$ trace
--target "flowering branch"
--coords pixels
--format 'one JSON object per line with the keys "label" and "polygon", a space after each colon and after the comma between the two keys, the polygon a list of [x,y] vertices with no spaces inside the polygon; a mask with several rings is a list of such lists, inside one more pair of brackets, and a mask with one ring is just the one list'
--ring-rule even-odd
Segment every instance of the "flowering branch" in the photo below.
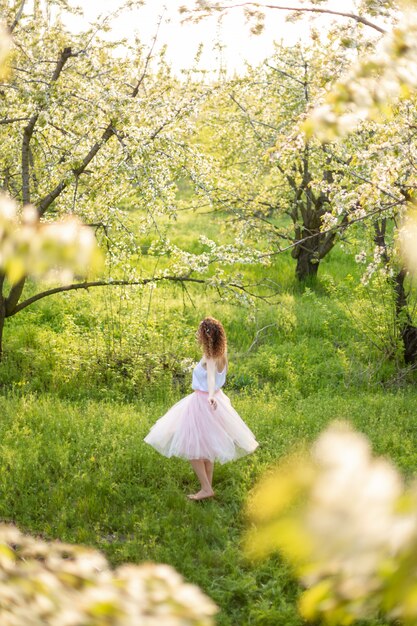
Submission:
{"label": "flowering branch", "polygon": [[[11,317],[23,309],[40,300],[51,295],[64,292],[95,287],[128,286],[142,286],[151,285],[162,281],[166,281],[179,283],[185,286],[186,283],[191,283],[209,286],[210,287],[219,287],[219,285],[215,284],[209,279],[198,278],[189,276],[159,276],[132,281],[128,280],[92,281],[60,286],[46,290],[35,295],[20,303],[13,308],[7,311],[6,317]],[[262,296],[249,290],[249,287],[259,286],[259,284],[251,285],[243,285],[236,282],[227,282],[220,286],[226,289],[234,289],[247,294],[248,296],[266,300],[267,296]]]}
{"label": "flowering branch", "polygon": [[13,32],[17,26],[22,16],[25,4],[26,4],[26,0],[22,0],[22,1],[14,19],[13,23],[9,26],[9,32],[13,34]]}
{"label": "flowering branch", "polygon": [[[403,199],[403,200],[396,202],[384,207],[380,207],[361,216],[350,219],[346,215],[349,225],[356,223],[362,222],[377,215],[382,215],[387,211],[398,206],[404,206],[407,200]],[[259,259],[275,256],[302,244],[313,238],[317,237],[317,233],[314,233],[292,243],[284,248],[281,248],[274,252],[270,252],[259,255]],[[324,234],[336,232],[337,233],[346,228],[345,219],[341,223],[321,230],[319,234]]]}
{"label": "flowering branch", "polygon": [[311,7],[301,7],[272,5],[265,5],[254,2],[245,2],[228,6],[223,6],[218,4],[210,5],[204,4],[204,8],[210,10],[210,9],[223,12],[230,9],[246,7],[253,7],[260,10],[267,9],[308,13],[313,13],[333,15],[339,17],[346,17],[371,28],[383,34],[386,33],[386,30],[362,16],[353,13],[337,11],[323,8]]}

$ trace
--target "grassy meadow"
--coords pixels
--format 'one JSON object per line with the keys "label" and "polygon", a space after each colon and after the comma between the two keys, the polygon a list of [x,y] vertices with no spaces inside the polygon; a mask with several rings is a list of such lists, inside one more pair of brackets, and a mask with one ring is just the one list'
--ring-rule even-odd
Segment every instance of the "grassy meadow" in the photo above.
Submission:
{"label": "grassy meadow", "polygon": [[[288,255],[277,256],[270,267],[241,268],[254,281],[269,277],[278,290],[271,302],[257,301],[253,307],[220,298],[216,291],[171,285],[154,289],[117,288],[59,295],[40,301],[8,321],[5,333],[5,355],[0,371],[1,398],[0,443],[0,518],[36,535],[94,546],[103,551],[112,564],[150,560],[172,564],[188,581],[198,584],[221,608],[216,622],[222,626],[295,626],[303,622],[295,610],[299,589],[287,565],[277,555],[262,562],[249,562],[241,548],[247,522],[244,505],[251,489],[267,469],[295,447],[312,441],[333,419],[347,420],[368,436],[376,453],[390,458],[410,480],[417,464],[417,397],[414,374],[401,367],[388,295],[382,288],[358,288],[360,271],[349,252],[338,248],[321,264],[317,284],[302,288],[294,280],[294,262]],[[261,444],[253,456],[215,468],[215,500],[197,503],[184,498],[198,486],[189,465],[180,459],[164,459],[142,441],[153,422],[190,389],[191,365],[199,356],[194,334],[199,320],[208,313],[223,320],[229,339],[230,370],[225,391]],[[225,236],[221,225],[207,216],[184,213],[169,231],[173,240],[194,250],[199,231],[218,241]],[[156,260],[144,257],[142,263],[151,267]]]}

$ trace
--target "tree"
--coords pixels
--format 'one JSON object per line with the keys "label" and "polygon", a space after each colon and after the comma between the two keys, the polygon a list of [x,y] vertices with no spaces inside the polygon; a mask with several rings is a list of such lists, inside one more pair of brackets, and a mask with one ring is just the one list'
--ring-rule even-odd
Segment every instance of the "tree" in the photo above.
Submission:
{"label": "tree", "polygon": [[[353,11],[336,11],[329,8],[324,0],[313,0],[308,7],[303,1],[293,4],[245,2],[197,2],[186,19],[200,20],[214,14],[221,19],[225,12],[243,10],[256,35],[260,32],[266,19],[276,11],[285,12],[292,21],[303,15],[327,17],[327,44],[322,43],[318,30],[311,29],[312,41],[302,49],[289,52],[282,46],[273,61],[269,63],[269,74],[263,67],[250,71],[248,78],[251,82],[249,98],[232,95],[232,99],[244,115],[247,127],[256,136],[252,157],[260,159],[268,152],[272,159],[271,169],[275,165],[289,189],[284,191],[277,178],[271,178],[281,198],[271,202],[263,174],[257,182],[258,171],[254,164],[248,176],[256,193],[236,194],[236,202],[245,208],[252,207],[252,215],[259,215],[279,238],[288,235],[266,221],[261,205],[266,205],[271,215],[280,203],[282,211],[290,216],[294,224],[293,255],[297,260],[297,276],[302,279],[316,274],[320,260],[331,250],[340,234],[364,212],[360,202],[352,202],[350,206],[336,207],[339,220],[335,220],[335,211],[330,193],[338,186],[348,195],[353,186],[361,182],[352,165],[353,154],[349,154],[349,146],[332,145],[330,150],[323,150],[316,138],[317,115],[310,116],[311,111],[321,111],[320,103],[327,94],[331,101],[337,87],[334,82],[340,79],[340,96],[334,106],[343,106],[343,101],[363,96],[364,90],[349,89],[348,81],[343,81],[343,74],[360,58],[369,58],[380,38],[397,20],[399,15],[397,3],[390,0],[376,3],[372,0],[357,1]],[[248,145],[254,145],[253,138],[251,142],[245,141],[241,149],[244,159],[236,157],[235,162],[247,164]],[[349,115],[345,117],[334,108],[333,115],[335,125],[342,119],[347,124]],[[369,134],[359,131],[359,141],[370,142]],[[365,61],[366,77],[378,71],[372,64],[370,71]],[[345,172],[347,167],[352,179],[347,186]],[[249,229],[259,232],[254,221]],[[327,218],[332,214],[334,219],[330,225]],[[271,136],[271,129],[275,131],[275,140]],[[331,140],[340,133],[334,132]],[[400,49],[399,36],[396,47]]]}
{"label": "tree", "polygon": [[[346,175],[351,159],[348,142],[341,143],[330,151],[314,138],[304,142],[302,126],[310,109],[327,85],[350,61],[345,45],[339,45],[333,41],[327,46],[322,46],[318,40],[307,47],[299,45],[290,49],[282,45],[277,47],[276,53],[259,67],[248,67],[245,76],[226,81],[204,108],[201,115],[202,135],[202,150],[208,148],[214,167],[214,182],[205,190],[217,209],[227,210],[240,237],[253,244],[262,238],[272,255],[290,247],[297,262],[296,274],[300,281],[317,274],[320,262],[332,249],[351,220],[355,219],[358,206],[346,205],[340,213],[340,224],[338,228],[329,228],[325,218],[333,211],[333,199],[329,193],[335,188],[346,187]],[[359,180],[352,178],[351,186]]]}
{"label": "tree", "polygon": [[[413,286],[408,276],[408,270],[398,250],[398,238],[404,217],[412,205],[412,199],[416,192],[417,180],[415,174],[416,153],[415,132],[415,96],[406,102],[398,104],[392,119],[384,124],[366,122],[366,130],[370,135],[370,142],[355,146],[353,163],[357,176],[361,176],[362,182],[351,189],[351,195],[361,207],[361,212],[369,227],[362,232],[362,251],[359,257],[360,262],[365,264],[365,269],[362,279],[365,283],[376,280],[381,274],[393,293],[394,318],[402,345],[405,364],[415,364],[417,357],[417,329],[414,323],[411,302],[413,298]],[[340,197],[339,205],[343,206],[344,198]]]}
{"label": "tree", "polygon": [[308,7],[304,6],[306,0],[298,0],[298,3],[271,3],[265,4],[254,1],[235,2],[231,0],[223,2],[207,2],[207,0],[196,0],[193,10],[181,7],[180,12],[190,15],[187,19],[198,21],[214,14],[221,16],[228,11],[242,9],[248,21],[251,25],[251,30],[254,34],[258,34],[264,29],[265,19],[275,11],[281,11],[287,14],[289,20],[296,20],[305,14],[312,17],[321,16],[331,17],[338,20],[342,18],[370,28],[380,33],[386,33],[385,28],[375,21],[375,18],[390,20],[399,8],[396,0],[356,0],[353,11],[334,10],[326,6],[326,0],[311,0]]}
{"label": "tree", "polygon": [[[301,154],[299,167],[292,165],[299,178],[291,175],[291,167],[285,173],[296,198],[305,197],[305,205],[292,210],[295,232],[293,255],[297,257],[297,273],[300,278],[317,272],[318,262],[333,245],[339,235],[358,222],[365,220],[370,224],[371,261],[364,275],[364,281],[378,266],[388,278],[395,295],[395,314],[406,363],[414,364],[417,360],[417,332],[410,309],[407,272],[395,251],[395,241],[404,213],[414,194],[415,184],[415,148],[413,110],[415,100],[417,49],[415,44],[416,18],[412,10],[415,5],[411,0],[400,4],[389,1],[376,3],[371,0],[356,3],[356,10],[350,13],[329,10],[325,3],[318,0],[307,6],[285,6],[278,3],[262,6],[257,3],[199,3],[193,18],[215,13],[221,16],[225,11],[243,8],[249,19],[255,20],[254,32],[259,31],[268,12],[286,11],[292,19],[302,14],[325,15],[348,20],[350,26],[337,24],[327,33],[334,49],[345,50],[342,75],[336,71],[330,80],[322,82],[304,111],[305,121],[300,116],[291,135],[284,137],[284,151],[281,132],[277,132],[276,147],[269,152],[282,160],[282,154],[293,159],[297,151]],[[313,149],[316,154],[327,155],[315,172],[311,166]],[[297,226],[297,216],[300,212],[303,218],[301,225]],[[297,77],[300,87],[304,82]],[[251,123],[257,123],[252,115]]]}
{"label": "tree", "polygon": [[[60,12],[70,10],[66,2],[50,0],[42,5],[35,2],[32,10],[24,0],[19,5],[3,0],[1,11],[13,36],[13,51],[10,60],[10,77],[0,85],[0,131],[3,149],[0,158],[1,187],[21,205],[33,205],[42,223],[67,215],[75,215],[94,228],[108,250],[113,267],[118,264],[119,274],[112,279],[127,282],[146,282],[155,277],[144,278],[127,263],[132,253],[140,254],[140,247],[125,207],[134,206],[140,215],[139,232],[144,233],[157,226],[159,215],[175,214],[176,179],[186,171],[198,180],[198,160],[187,145],[186,137],[192,130],[192,114],[207,91],[203,84],[175,80],[161,55],[156,68],[152,48],[146,51],[139,42],[106,42],[102,36],[109,17],[80,34],[70,34],[63,26]],[[4,271],[0,276],[0,349],[4,320],[22,310],[34,301],[60,291],[108,284],[108,280],[91,281],[87,279],[70,285],[63,285],[25,296],[26,274],[10,284]],[[127,1],[125,9],[135,4]],[[183,280],[185,271],[177,276]]]}

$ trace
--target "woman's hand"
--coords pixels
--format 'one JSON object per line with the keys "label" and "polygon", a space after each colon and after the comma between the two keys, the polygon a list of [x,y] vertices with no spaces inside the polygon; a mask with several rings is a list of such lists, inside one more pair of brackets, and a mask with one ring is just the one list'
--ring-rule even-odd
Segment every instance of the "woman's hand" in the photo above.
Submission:
{"label": "woman's hand", "polygon": [[217,402],[215,398],[213,396],[209,396],[208,401],[209,404],[213,410],[216,410],[217,406]]}

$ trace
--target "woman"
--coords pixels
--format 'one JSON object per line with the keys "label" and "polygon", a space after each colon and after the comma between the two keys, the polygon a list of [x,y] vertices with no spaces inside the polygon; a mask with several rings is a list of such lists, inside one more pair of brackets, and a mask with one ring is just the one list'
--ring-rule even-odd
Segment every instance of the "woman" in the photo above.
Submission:
{"label": "woman", "polygon": [[193,393],[188,395],[177,403],[162,417],[154,424],[145,441],[166,457],[178,456],[189,460],[199,480],[201,488],[197,493],[187,496],[193,500],[201,500],[213,497],[214,493],[212,486],[214,461],[218,460],[222,463],[238,458],[254,451],[258,445],[253,434],[233,408],[228,397],[220,390],[226,381],[227,361],[227,343],[225,331],[221,323],[212,317],[207,317],[199,324],[197,338],[203,352],[202,358],[193,371],[192,384]]}

